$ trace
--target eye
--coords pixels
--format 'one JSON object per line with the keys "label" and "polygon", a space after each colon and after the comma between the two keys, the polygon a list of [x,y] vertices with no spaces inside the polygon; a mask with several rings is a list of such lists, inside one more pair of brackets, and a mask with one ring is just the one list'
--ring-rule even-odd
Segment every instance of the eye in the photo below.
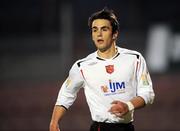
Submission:
{"label": "eye", "polygon": [[109,30],[106,28],[101,29],[104,31],[105,31]]}
{"label": "eye", "polygon": [[96,28],[92,28],[92,32],[97,32],[97,29]]}
{"label": "eye", "polygon": [[109,28],[108,27],[104,27],[103,26],[102,31],[108,31]]}

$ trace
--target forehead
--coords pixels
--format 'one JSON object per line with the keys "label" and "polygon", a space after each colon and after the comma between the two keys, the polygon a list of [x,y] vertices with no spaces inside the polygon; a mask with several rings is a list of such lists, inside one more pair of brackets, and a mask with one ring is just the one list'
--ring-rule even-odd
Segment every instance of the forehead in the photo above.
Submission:
{"label": "forehead", "polygon": [[92,23],[92,28],[95,27],[101,28],[102,27],[106,27],[104,26],[108,27],[111,27],[111,24],[109,20],[103,19],[95,19]]}

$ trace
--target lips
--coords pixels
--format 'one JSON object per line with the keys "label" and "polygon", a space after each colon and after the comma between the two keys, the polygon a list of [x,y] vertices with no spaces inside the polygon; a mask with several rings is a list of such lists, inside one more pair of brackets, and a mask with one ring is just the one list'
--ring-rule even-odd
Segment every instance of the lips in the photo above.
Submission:
{"label": "lips", "polygon": [[98,39],[97,42],[100,43],[104,42],[104,40],[102,39]]}

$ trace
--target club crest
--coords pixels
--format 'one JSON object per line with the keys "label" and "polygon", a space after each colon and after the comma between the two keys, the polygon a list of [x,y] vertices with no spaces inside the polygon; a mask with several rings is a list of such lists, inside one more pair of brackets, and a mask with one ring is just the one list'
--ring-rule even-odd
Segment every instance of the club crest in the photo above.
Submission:
{"label": "club crest", "polygon": [[106,70],[106,72],[110,74],[114,72],[114,65],[107,65],[109,66],[105,66]]}

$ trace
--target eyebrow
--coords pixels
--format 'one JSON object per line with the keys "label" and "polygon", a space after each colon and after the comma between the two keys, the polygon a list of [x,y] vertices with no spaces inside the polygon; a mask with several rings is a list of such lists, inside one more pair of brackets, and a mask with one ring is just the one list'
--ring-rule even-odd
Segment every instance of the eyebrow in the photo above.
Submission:
{"label": "eyebrow", "polygon": [[[109,30],[109,27],[107,26],[103,26],[99,28],[102,28],[100,29],[108,28]],[[98,27],[97,26],[93,26],[92,29],[97,29]]]}

